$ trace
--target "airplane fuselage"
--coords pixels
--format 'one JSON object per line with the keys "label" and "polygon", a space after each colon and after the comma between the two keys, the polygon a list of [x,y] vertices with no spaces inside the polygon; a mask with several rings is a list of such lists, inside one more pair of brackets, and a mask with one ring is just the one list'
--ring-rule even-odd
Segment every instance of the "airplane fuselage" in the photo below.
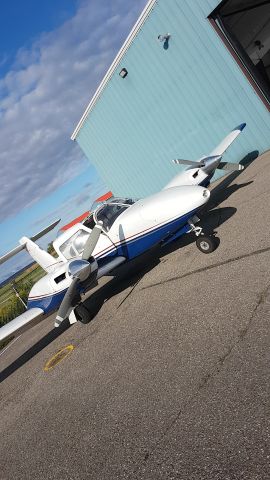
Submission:
{"label": "airplane fuselage", "polygon": [[203,234],[202,227],[193,225],[199,220],[196,214],[209,199],[210,193],[207,188],[217,168],[229,172],[242,170],[243,166],[238,163],[221,161],[223,154],[243,130],[247,124],[243,123],[231,131],[208,156],[203,156],[198,160],[176,159],[172,162],[181,165],[188,165],[188,168],[178,174],[158,193],[136,202],[130,199],[113,199],[97,208],[87,220],[87,224],[76,224],[54,241],[53,245],[58,257],[55,258],[47,252],[39,248],[35,241],[50,231],[58,224],[59,220],[50,225],[30,238],[26,237],[21,238],[18,245],[0,258],[0,265],[25,248],[30,255],[45,271],[46,275],[34,285],[30,293],[26,311],[0,329],[0,342],[30,327],[54,311],[58,310],[55,320],[56,328],[67,317],[71,323],[77,320],[87,323],[89,319],[89,313],[81,301],[81,294],[93,287],[100,277],[108,275],[119,265],[140,255],[158,244],[166,245],[187,232],[194,232],[198,249],[207,254],[215,250],[217,243],[214,237]]}
{"label": "airplane fuselage", "polygon": [[[103,231],[94,250],[93,255],[99,264],[110,263],[116,257],[124,257],[128,261],[140,255],[156,245],[165,241],[168,243],[170,237],[175,238],[187,232],[190,228],[189,221],[208,200],[210,195],[209,191],[199,186],[175,186],[126,206],[121,212],[109,228],[104,221]],[[37,307],[43,309],[46,314],[55,311],[60,304],[71,282],[68,270],[69,262],[61,260],[54,272],[47,274],[34,285],[29,295],[27,307],[32,308]],[[69,245],[65,252],[69,256],[81,241],[74,232],[83,227],[78,225],[69,233],[75,237],[74,243]],[[95,220],[104,220],[104,213],[101,206],[94,214]],[[90,234],[91,230],[84,227],[83,231]],[[58,246],[59,252],[64,251]],[[75,259],[70,256],[70,260]]]}

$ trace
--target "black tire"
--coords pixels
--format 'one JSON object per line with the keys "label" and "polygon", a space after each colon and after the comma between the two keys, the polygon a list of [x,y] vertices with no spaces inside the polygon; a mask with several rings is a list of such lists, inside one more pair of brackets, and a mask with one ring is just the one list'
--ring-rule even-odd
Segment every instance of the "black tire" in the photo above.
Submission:
{"label": "black tire", "polygon": [[88,324],[91,319],[90,313],[88,309],[81,303],[74,309],[74,312],[77,320],[84,324]]}
{"label": "black tire", "polygon": [[213,252],[216,248],[217,247],[217,243],[215,237],[214,237],[202,235],[196,239],[196,244],[199,250],[203,253],[207,254]]}

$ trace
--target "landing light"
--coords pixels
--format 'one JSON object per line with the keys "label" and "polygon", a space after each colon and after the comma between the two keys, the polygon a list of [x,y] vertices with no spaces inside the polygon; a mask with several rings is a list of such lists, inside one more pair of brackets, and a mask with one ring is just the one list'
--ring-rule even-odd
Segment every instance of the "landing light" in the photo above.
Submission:
{"label": "landing light", "polygon": [[125,78],[128,74],[128,72],[126,68],[122,68],[122,69],[119,73],[120,77]]}

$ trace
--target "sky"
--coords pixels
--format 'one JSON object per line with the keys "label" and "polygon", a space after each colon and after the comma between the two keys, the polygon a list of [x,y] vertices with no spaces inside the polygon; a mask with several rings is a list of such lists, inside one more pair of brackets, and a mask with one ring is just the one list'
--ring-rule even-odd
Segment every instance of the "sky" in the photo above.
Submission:
{"label": "sky", "polygon": [[[1,169],[0,208],[0,256],[17,245],[20,237],[33,235],[55,220],[61,217],[60,227],[88,209],[95,198],[109,190],[76,143],[70,140],[70,136],[111,63],[146,4],[146,0],[46,0],[39,2],[35,0],[2,0],[1,5],[0,28],[0,165]],[[29,262],[29,257],[24,252],[0,267],[0,281]],[[56,236],[57,229],[39,242],[43,247]]]}

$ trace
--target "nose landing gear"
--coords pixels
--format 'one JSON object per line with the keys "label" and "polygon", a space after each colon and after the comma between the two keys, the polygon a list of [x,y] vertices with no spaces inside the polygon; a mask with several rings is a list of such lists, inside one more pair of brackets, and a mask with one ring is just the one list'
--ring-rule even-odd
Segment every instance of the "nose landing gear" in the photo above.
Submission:
{"label": "nose landing gear", "polygon": [[197,237],[196,242],[197,247],[201,252],[206,254],[211,253],[217,248],[218,244],[217,240],[214,236],[206,235],[203,232],[202,227],[198,226],[195,226],[194,223],[199,221],[199,218],[195,216],[191,219],[188,222],[190,226],[190,232],[194,232],[196,236]]}
{"label": "nose landing gear", "polygon": [[216,240],[214,236],[209,236],[203,235],[201,234],[196,240],[196,244],[198,249],[203,253],[207,253],[206,254],[213,252],[217,247],[217,243]]}

